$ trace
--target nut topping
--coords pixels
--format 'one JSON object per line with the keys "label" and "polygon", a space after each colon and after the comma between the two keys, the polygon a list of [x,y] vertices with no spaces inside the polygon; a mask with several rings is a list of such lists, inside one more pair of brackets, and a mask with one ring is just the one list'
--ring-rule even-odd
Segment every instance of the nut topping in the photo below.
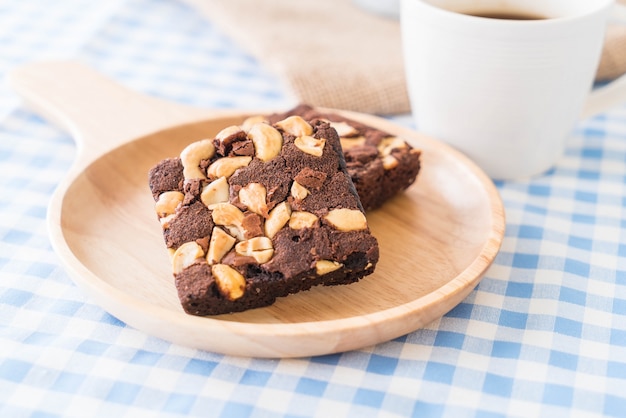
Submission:
{"label": "nut topping", "polygon": [[260,264],[266,263],[272,258],[274,251],[271,239],[267,237],[255,237],[248,240],[237,243],[235,247],[236,254],[252,257]]}
{"label": "nut topping", "polygon": [[204,252],[201,246],[195,242],[187,242],[183,244],[177,249],[172,257],[172,268],[175,275],[180,273],[186,268],[193,264],[198,259],[204,257]]}
{"label": "nut topping", "polygon": [[212,265],[220,262],[223,257],[232,249],[236,241],[236,239],[225,232],[219,227],[215,227],[212,232],[209,244],[209,246],[206,258],[208,263]]}
{"label": "nut topping", "polygon": [[219,177],[219,178],[204,186],[201,193],[200,199],[209,209],[213,209],[213,206],[219,203],[229,202],[229,185],[225,177]]}
{"label": "nut topping", "polygon": [[220,140],[218,141],[223,141],[227,138],[238,133],[238,132],[242,131],[242,128],[238,126],[234,125],[230,126],[223,129],[216,135],[215,139]]}
{"label": "nut topping", "polygon": [[242,225],[244,214],[235,206],[229,203],[219,203],[214,206],[212,212],[212,218],[215,224],[218,225],[225,226],[237,239],[242,240],[244,239],[244,233]]}
{"label": "nut topping", "polygon": [[383,168],[386,170],[390,170],[398,166],[399,162],[393,155],[387,155],[382,158],[382,160]]}
{"label": "nut topping", "polygon": [[159,219],[163,230],[165,230],[169,228],[170,227],[170,223],[175,219],[177,215],[174,213],[175,214],[171,214]]}
{"label": "nut topping", "polygon": [[266,123],[267,125],[267,120],[264,116],[260,115],[255,115],[257,116],[251,116],[245,119],[242,123],[241,128],[244,132],[248,133],[253,126],[258,123]]}
{"label": "nut topping", "polygon": [[174,214],[178,206],[184,199],[184,194],[180,192],[176,191],[168,191],[160,194],[158,199],[155,205],[155,209],[159,218],[163,218],[168,216]]}
{"label": "nut topping", "polygon": [[213,157],[215,153],[215,148],[211,140],[205,139],[200,141],[194,142],[188,145],[180,154],[181,162],[184,168],[183,173],[185,180],[198,179],[206,179],[205,175],[199,166],[202,160],[207,160]]}
{"label": "nut topping", "polygon": [[337,270],[344,265],[336,261],[326,260],[320,260],[316,262],[315,267],[317,275],[324,275]]}
{"label": "nut topping", "polygon": [[283,138],[279,131],[273,127],[265,123],[255,123],[250,129],[248,133],[248,138],[252,140],[255,148],[255,156],[265,163],[277,156],[281,151],[283,143]]}
{"label": "nut topping", "polygon": [[347,150],[354,147],[361,146],[365,144],[365,137],[361,136],[357,137],[349,137],[351,138],[340,137],[340,142],[343,150]]}
{"label": "nut topping", "polygon": [[266,219],[264,227],[265,231],[265,235],[270,238],[273,238],[278,231],[288,222],[291,216],[291,209],[288,203],[285,201],[279,204],[272,209],[269,213],[268,218]]}
{"label": "nut topping", "polygon": [[225,264],[216,264],[211,267],[212,273],[219,291],[226,299],[233,301],[243,296],[245,291],[246,283],[245,278],[236,270]]}
{"label": "nut topping", "polygon": [[318,217],[312,213],[304,211],[293,211],[290,218],[289,223],[289,227],[296,230],[304,228],[311,228],[316,225],[318,221]]}
{"label": "nut topping", "polygon": [[290,192],[293,197],[297,200],[301,200],[305,199],[308,195],[309,194],[309,190],[300,184],[296,181],[294,181],[291,187]]}
{"label": "nut topping", "polygon": [[385,156],[390,155],[393,149],[403,149],[407,147],[406,142],[400,138],[396,137],[387,137],[382,140],[377,147],[380,155],[384,157]]}
{"label": "nut topping", "polygon": [[365,215],[359,210],[342,208],[340,209],[333,209],[324,217],[326,221],[332,225],[337,229],[344,232],[367,229],[367,223]]}
{"label": "nut topping", "polygon": [[294,145],[302,151],[308,154],[318,157],[322,156],[326,140],[324,139],[318,139],[311,136],[306,136],[306,135],[295,138]]}
{"label": "nut topping", "polygon": [[226,157],[218,159],[209,166],[207,170],[207,175],[211,178],[215,178],[224,177],[229,178],[234,172],[240,168],[247,166],[251,161],[253,157],[247,156],[238,156],[234,157]]}
{"label": "nut topping", "polygon": [[305,121],[302,117],[298,116],[291,116],[274,124],[284,131],[296,137],[312,135],[313,129],[311,125]]}
{"label": "nut topping", "polygon": [[266,216],[267,214],[266,194],[267,194],[265,186],[259,183],[251,183],[239,190],[239,201],[243,204],[251,211],[262,216]]}
{"label": "nut topping", "polygon": [[354,127],[349,124],[345,122],[327,121],[330,123],[331,127],[335,129],[336,130],[339,137],[347,137],[356,135],[358,132]]}

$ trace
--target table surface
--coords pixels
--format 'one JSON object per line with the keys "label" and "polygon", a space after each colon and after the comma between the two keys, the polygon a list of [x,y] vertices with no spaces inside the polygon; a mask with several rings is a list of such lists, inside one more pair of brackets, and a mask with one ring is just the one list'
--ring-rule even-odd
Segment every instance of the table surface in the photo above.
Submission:
{"label": "table surface", "polygon": [[[626,105],[580,123],[570,138],[566,152],[553,170],[529,181],[497,182],[506,209],[507,229],[501,251],[477,288],[458,307],[425,328],[389,342],[357,351],[312,358],[273,360],[232,357],[180,347],[130,328],[87,299],[71,281],[52,248],[47,234],[46,211],[51,195],[71,165],[76,151],[72,138],[29,111],[3,81],[0,94],[0,417],[147,416],[351,416],[358,417],[381,416],[626,416]],[[174,0],[114,0],[106,2],[64,0],[52,3],[42,0],[5,0],[0,6],[0,76],[21,63],[51,58],[79,60],[132,89],[177,102],[211,108],[288,108],[296,102],[280,81],[187,5]],[[407,116],[394,117],[399,124],[412,124]]]}

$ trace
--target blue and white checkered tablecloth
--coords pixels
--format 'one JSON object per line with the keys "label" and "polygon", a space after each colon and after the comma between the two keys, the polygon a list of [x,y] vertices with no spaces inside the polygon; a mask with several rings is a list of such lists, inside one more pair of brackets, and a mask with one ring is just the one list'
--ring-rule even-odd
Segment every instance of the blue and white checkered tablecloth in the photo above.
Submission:
{"label": "blue and white checkered tablecloth", "polygon": [[[570,139],[566,154],[552,171],[531,181],[497,183],[507,211],[507,232],[500,254],[476,290],[454,310],[424,329],[368,349],[313,358],[274,360],[229,357],[173,345],[126,326],[87,299],[73,284],[50,246],[45,219],[50,196],[69,168],[76,152],[73,140],[24,107],[5,82],[0,87],[0,417],[74,417],[209,416],[228,417],[319,416],[513,417],[626,416],[626,105],[580,124]],[[6,0],[0,4],[0,76],[21,63],[48,58],[71,58],[84,62],[129,87],[173,101],[211,108],[288,108],[296,102],[276,78],[189,7],[175,0],[118,0],[103,2],[80,0]]]}

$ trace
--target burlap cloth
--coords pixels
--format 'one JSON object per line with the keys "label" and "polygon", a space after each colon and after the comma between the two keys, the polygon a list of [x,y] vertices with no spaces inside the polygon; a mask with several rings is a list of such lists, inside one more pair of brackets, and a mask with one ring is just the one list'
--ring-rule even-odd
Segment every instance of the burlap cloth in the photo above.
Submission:
{"label": "burlap cloth", "polygon": [[[300,101],[315,105],[378,114],[393,114],[410,112],[410,106],[405,83],[399,21],[369,13],[355,6],[351,0],[184,0],[202,13],[214,24],[285,82]],[[597,76],[598,80],[611,79],[626,72],[626,26],[610,26]]]}

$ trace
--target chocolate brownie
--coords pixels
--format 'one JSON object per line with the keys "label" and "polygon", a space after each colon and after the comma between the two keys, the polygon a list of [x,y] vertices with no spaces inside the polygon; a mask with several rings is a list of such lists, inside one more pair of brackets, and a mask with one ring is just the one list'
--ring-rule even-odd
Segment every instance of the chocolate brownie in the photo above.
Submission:
{"label": "chocolate brownie", "polygon": [[333,113],[321,112],[310,106],[302,104],[284,113],[271,115],[266,119],[271,123],[292,115],[298,115],[307,120],[321,119],[329,122],[338,132],[347,165],[347,170],[355,186],[365,211],[375,209],[399,192],[406,189],[415,181],[420,169],[420,150],[414,148],[402,139],[381,130]]}
{"label": "chocolate brownie", "polygon": [[174,278],[181,304],[187,313],[197,315],[215,315],[271,305],[279,297],[309,289],[317,285],[335,285],[352,283],[373,272],[379,256],[378,242],[370,233],[362,206],[346,168],[337,131],[327,122],[318,119],[309,123],[299,116],[290,116],[271,124],[249,120],[245,125],[227,127],[214,138],[194,142],[181,151],[180,157],[163,160],[149,171],[149,185],[155,200],[155,209],[163,229],[164,240],[171,253]]}

